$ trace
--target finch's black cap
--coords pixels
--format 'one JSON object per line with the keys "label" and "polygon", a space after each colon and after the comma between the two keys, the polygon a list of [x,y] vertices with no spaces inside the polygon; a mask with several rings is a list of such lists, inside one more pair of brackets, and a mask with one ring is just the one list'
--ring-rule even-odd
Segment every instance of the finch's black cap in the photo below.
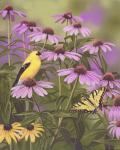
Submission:
{"label": "finch's black cap", "polygon": [[39,56],[40,55],[42,54],[38,51],[38,52],[35,54]]}

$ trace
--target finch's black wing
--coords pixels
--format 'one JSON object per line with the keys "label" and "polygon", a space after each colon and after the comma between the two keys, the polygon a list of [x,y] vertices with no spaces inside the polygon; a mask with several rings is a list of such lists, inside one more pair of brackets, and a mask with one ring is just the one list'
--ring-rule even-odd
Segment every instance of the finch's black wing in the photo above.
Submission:
{"label": "finch's black wing", "polygon": [[30,66],[30,62],[27,62],[29,63],[24,64],[19,71],[15,81],[13,85],[14,87],[18,82],[20,77],[25,70]]}

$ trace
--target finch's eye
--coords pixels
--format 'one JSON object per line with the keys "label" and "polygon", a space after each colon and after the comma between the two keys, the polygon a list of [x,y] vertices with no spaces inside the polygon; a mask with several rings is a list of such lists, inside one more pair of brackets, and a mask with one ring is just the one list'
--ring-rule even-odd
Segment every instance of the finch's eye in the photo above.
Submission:
{"label": "finch's eye", "polygon": [[40,55],[42,54],[38,51],[38,52],[35,54],[39,56]]}

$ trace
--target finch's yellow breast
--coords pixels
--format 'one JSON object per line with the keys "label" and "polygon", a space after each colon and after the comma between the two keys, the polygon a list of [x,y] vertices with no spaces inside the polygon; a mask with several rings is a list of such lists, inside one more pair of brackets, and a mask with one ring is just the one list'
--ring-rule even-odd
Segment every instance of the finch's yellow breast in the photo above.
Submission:
{"label": "finch's yellow breast", "polygon": [[19,81],[23,81],[29,79],[33,79],[39,71],[41,66],[41,60],[40,59],[36,59],[32,61],[31,60],[30,66],[24,71],[19,80]]}

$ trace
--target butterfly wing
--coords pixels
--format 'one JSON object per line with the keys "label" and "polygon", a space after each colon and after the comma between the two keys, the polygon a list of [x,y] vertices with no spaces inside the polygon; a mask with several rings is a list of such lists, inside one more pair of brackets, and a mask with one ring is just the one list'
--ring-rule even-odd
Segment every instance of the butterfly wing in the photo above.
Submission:
{"label": "butterfly wing", "polygon": [[105,91],[105,88],[101,88],[97,90],[95,90],[92,92],[91,93],[88,98],[86,98],[82,97],[80,102],[77,103],[73,105],[72,110],[75,111],[81,111],[94,112],[101,104],[102,99]]}
{"label": "butterfly wing", "polygon": [[72,110],[75,111],[88,111],[86,112],[90,111],[93,111],[94,107],[94,105],[93,105],[87,100],[83,98],[82,97],[81,101],[73,105]]}
{"label": "butterfly wing", "polygon": [[93,103],[93,104],[96,108],[100,106],[101,104],[101,102],[105,92],[105,88],[103,86],[102,88],[95,90],[90,94],[89,99],[90,102]]}

